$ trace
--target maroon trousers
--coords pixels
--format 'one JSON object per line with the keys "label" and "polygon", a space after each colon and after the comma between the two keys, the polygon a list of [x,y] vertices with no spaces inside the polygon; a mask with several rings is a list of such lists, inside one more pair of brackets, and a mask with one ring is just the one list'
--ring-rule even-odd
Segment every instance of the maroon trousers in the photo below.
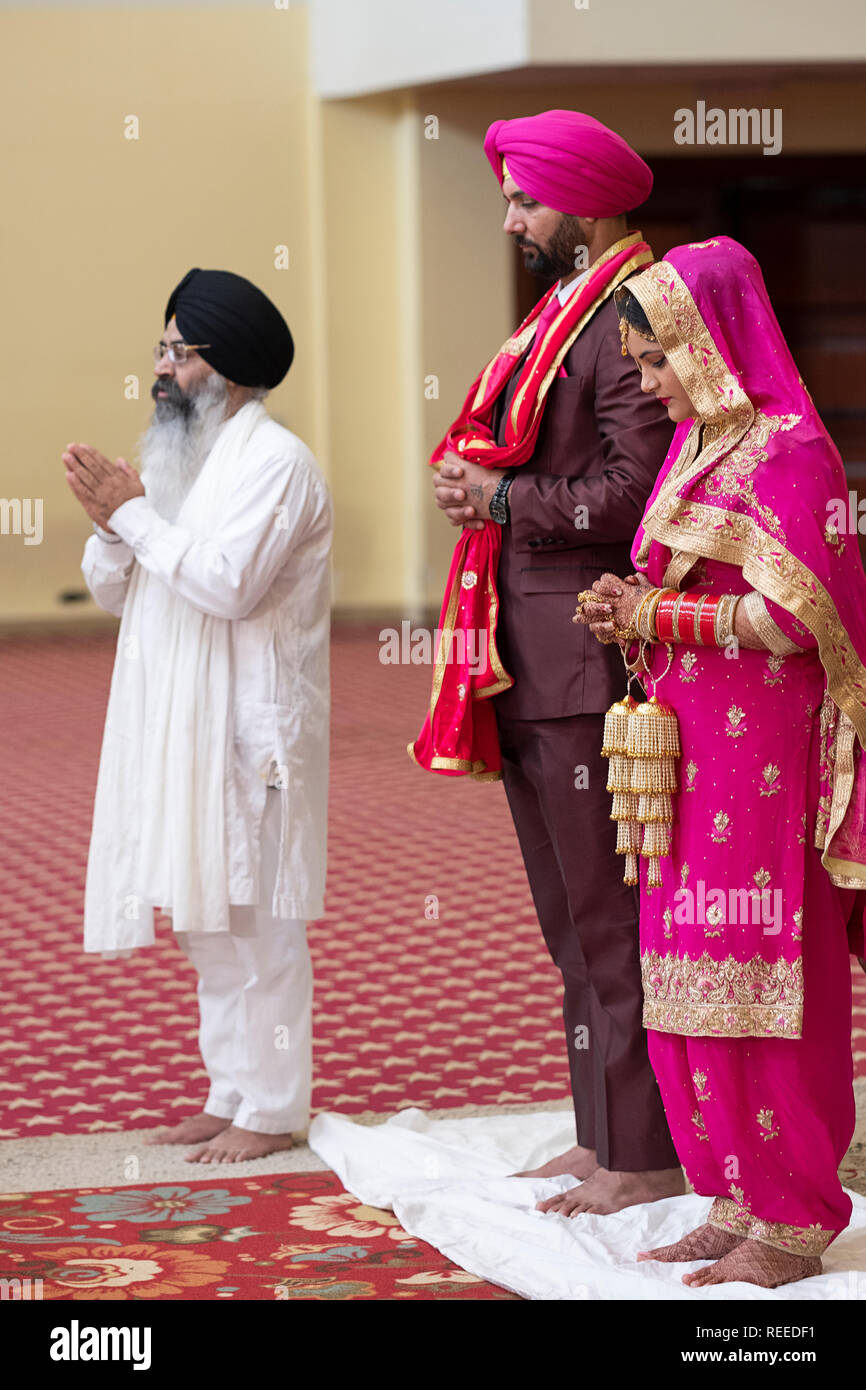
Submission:
{"label": "maroon trousers", "polygon": [[596,1150],[599,1164],[616,1171],[656,1170],[679,1167],[655,1077],[650,1067],[643,1021],[638,937],[639,891],[623,883],[623,859],[615,854],[616,826],[610,819],[611,799],[606,790],[607,764],[600,754],[604,715],[588,714],[542,721],[509,719],[497,712],[503,760],[503,780],[544,938],[564,983],[563,1011],[579,1144]]}

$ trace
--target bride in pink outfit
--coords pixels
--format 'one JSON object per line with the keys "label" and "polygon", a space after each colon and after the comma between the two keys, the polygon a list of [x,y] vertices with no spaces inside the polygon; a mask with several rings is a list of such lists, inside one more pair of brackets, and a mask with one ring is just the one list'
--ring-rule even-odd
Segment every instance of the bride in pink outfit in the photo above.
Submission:
{"label": "bride in pink outfit", "polygon": [[624,347],[641,370],[643,391],[656,395],[678,427],[631,552],[636,576],[603,576],[576,614],[602,641],[621,640],[631,666],[649,671],[678,720],[680,749],[672,824],[660,859],[641,858],[641,956],[649,1050],[680,1160],[696,1192],[714,1198],[705,1223],[672,1246],[641,1252],[640,1259],[713,1262],[682,1277],[694,1287],[740,1279],[770,1288],[821,1273],[821,1253],[849,1222],[851,1205],[836,1174],[854,1130],[849,944],[861,956],[866,862],[866,584],[855,535],[840,534],[833,522],[848,491],[844,470],[786,346],[755,259],[731,238],[721,237],[673,250],[616,292]]}

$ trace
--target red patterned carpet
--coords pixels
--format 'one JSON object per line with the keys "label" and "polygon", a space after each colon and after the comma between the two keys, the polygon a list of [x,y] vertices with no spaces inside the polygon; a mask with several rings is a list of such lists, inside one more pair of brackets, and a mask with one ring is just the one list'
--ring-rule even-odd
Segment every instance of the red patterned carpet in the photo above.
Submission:
{"label": "red patterned carpet", "polygon": [[[421,724],[429,687],[428,668],[380,664],[376,630],[336,632],[333,649],[333,726],[329,879],[326,917],[309,928],[316,974],[314,1106],[348,1112],[553,1101],[568,1095],[558,976],[543,947],[501,786],[434,778],[414,767],[403,750]],[[0,822],[4,889],[0,914],[2,1036],[0,1040],[0,1138],[150,1127],[198,1108],[207,1090],[197,1051],[194,973],[163,927],[157,947],[126,962],[107,963],[82,955],[80,916],[92,800],[114,643],[111,634],[10,639],[0,647],[0,706],[3,710]],[[866,983],[858,972],[854,1043],[858,1075],[866,1074]]]}
{"label": "red patterned carpet", "polygon": [[433,1248],[408,1236],[391,1213],[368,1207],[343,1190],[333,1173],[311,1173],[253,1179],[231,1178],[202,1183],[9,1195],[0,1199],[0,1279],[21,1280],[21,1296],[49,1300],[244,1300],[290,1301],[513,1299],[517,1297],[458,1268]]}
{"label": "red patterned carpet", "polygon": [[[557,975],[543,948],[501,786],[470,785],[432,777],[413,766],[404,750],[421,725],[429,687],[428,668],[380,664],[377,630],[340,630],[333,645],[333,737],[327,917],[309,928],[316,978],[314,1106],[353,1112],[420,1106],[554,1101],[568,1094]],[[0,915],[2,1037],[0,1041],[0,1138],[149,1127],[197,1108],[207,1091],[197,1051],[195,977],[164,924],[156,948],[110,964],[82,954],[80,918],[91,809],[114,644],[108,634],[10,639],[0,647],[0,705],[4,709],[0,817],[4,891]]]}

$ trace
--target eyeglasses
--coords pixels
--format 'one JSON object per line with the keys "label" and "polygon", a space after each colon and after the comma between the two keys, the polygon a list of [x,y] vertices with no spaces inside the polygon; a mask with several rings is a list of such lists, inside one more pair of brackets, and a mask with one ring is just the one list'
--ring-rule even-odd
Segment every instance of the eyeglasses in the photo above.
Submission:
{"label": "eyeglasses", "polygon": [[211,344],[187,344],[181,341],[176,341],[168,344],[161,340],[153,349],[154,360],[157,365],[166,354],[173,365],[183,365],[191,353],[199,349],[210,348]]}

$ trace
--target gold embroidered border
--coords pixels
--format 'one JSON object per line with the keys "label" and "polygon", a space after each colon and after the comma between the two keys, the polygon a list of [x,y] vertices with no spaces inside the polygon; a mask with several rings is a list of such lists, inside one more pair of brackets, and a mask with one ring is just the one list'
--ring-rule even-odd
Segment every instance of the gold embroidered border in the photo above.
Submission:
{"label": "gold embroidered border", "polygon": [[690,554],[683,551],[674,552],[663,577],[662,586],[666,588],[680,588],[682,582],[702,557]]}
{"label": "gold embroidered border", "polygon": [[[502,772],[486,770],[486,763],[480,759],[473,762],[467,759],[451,758],[440,756],[434,756],[431,760],[431,769],[464,772],[469,774],[473,780],[484,782],[502,780]],[[417,763],[417,758],[414,751],[414,744],[407,744],[407,752],[413,762]]]}
{"label": "gold embroidered border", "polygon": [[715,1198],[707,1220],[715,1228],[741,1235],[789,1252],[804,1256],[819,1256],[824,1252],[836,1233],[817,1224],[807,1227],[801,1227],[779,1222],[769,1222],[753,1215],[745,1208],[729,1198]]}
{"label": "gold embroidered border", "polygon": [[744,611],[756,634],[771,653],[778,656],[786,656],[800,653],[802,649],[787,636],[769,614],[764,596],[753,589],[745,595],[742,601]]}
{"label": "gold embroidered border", "polygon": [[866,864],[834,857],[831,853],[833,839],[845,816],[853,789],[855,773],[855,750],[856,732],[851,721],[845,713],[840,710],[836,724],[834,738],[833,782],[832,799],[826,836],[822,862],[835,886],[852,889],[866,889]]}
{"label": "gold embroidered border", "polygon": [[[641,304],[670,363],[701,418],[696,425],[703,423],[705,446],[701,452],[698,471],[702,471],[713,456],[726,453],[750,426],[754,417],[753,406],[718,349],[689,290],[673,265],[663,259],[629,281],[627,288]],[[670,474],[659,494],[659,501],[670,478]]]}
{"label": "gold embroidered border", "polygon": [[492,685],[473,691],[473,698],[478,699],[489,698],[512,687],[514,683],[513,679],[506,671],[500,659],[495,641],[495,635],[498,613],[498,601],[492,579],[488,569],[487,588],[489,606],[488,629],[488,659],[490,667],[496,679]]}
{"label": "gold embroidered border", "polygon": [[699,957],[663,955],[656,951],[646,951],[641,958],[644,999],[643,1027],[687,1036],[766,1037],[796,1038],[802,1036],[803,986],[802,960],[765,961],[758,955],[744,962],[730,956],[720,962],[705,952]]}

